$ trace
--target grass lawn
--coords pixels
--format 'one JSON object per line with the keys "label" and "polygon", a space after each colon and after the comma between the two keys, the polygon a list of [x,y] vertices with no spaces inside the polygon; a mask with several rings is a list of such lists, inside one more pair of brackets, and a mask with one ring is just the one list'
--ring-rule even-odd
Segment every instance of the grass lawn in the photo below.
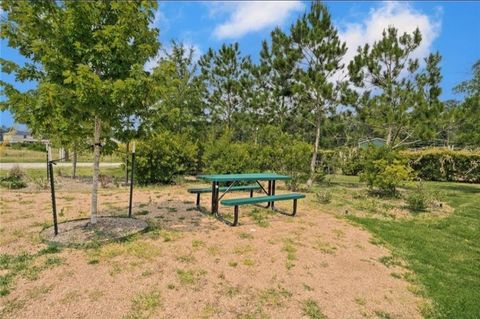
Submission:
{"label": "grass lawn", "polygon": [[[429,212],[421,213],[413,218],[405,218],[393,219],[370,216],[347,215],[347,218],[353,222],[361,225],[371,232],[399,257],[408,262],[408,268],[414,272],[416,276],[408,279],[418,283],[425,288],[419,294],[425,294],[434,301],[433,309],[424,309],[424,316],[435,318],[480,318],[480,185],[453,183],[429,182],[425,184],[428,189],[438,192],[443,200],[454,208],[454,212],[447,217],[428,217]],[[335,196],[347,192],[358,192],[360,185],[356,177],[341,176],[334,178],[330,186],[332,190],[332,201],[328,205],[341,207],[341,202],[335,200]],[[381,210],[381,205],[370,199],[358,196],[351,203],[355,207],[363,204],[365,209]],[[316,191],[324,191],[330,187],[321,187]],[[414,191],[408,186],[406,191]],[[365,201],[372,201],[365,205]]]}
{"label": "grass lawn", "polygon": [[[103,167],[105,168],[100,168],[100,173],[108,176],[120,178],[125,176],[125,171],[121,168]],[[27,178],[31,179],[46,178],[46,168],[44,169],[21,169],[26,173]],[[55,176],[63,175],[64,176],[71,176],[72,172],[72,167],[54,167]],[[91,177],[92,171],[92,167],[77,167],[77,177]],[[4,177],[8,175],[9,170],[0,170],[0,177]]]}

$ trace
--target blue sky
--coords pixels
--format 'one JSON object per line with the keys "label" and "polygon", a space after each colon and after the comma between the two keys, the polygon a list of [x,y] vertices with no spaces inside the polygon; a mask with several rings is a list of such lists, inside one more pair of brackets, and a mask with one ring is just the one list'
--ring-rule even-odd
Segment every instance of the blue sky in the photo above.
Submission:
{"label": "blue sky", "polygon": [[[349,51],[346,56],[346,61],[352,57],[358,45],[377,40],[381,35],[382,30],[389,25],[394,25],[402,31],[411,31],[418,26],[423,33],[423,43],[414,55],[420,58],[426,56],[429,52],[438,51],[444,56],[441,64],[443,77],[442,86],[443,90],[442,99],[461,98],[452,92],[452,88],[461,81],[470,78],[472,64],[480,58],[480,2],[463,2],[459,1],[443,2],[424,1],[426,2],[326,1],[327,6],[342,37],[349,47]],[[210,47],[216,49],[224,43],[239,42],[242,53],[250,55],[256,62],[262,39],[268,39],[270,31],[277,25],[286,31],[295,19],[308,9],[309,3],[300,1],[264,2],[164,2],[160,3],[153,24],[160,29],[160,40],[164,48],[168,50],[170,40],[174,39],[185,43],[196,48],[198,57]],[[0,40],[0,57],[22,63],[24,59],[14,50],[8,47],[5,40]],[[4,112],[0,114],[0,125],[11,126],[13,121],[11,114]],[[16,83],[17,87],[24,90],[34,87],[35,83]],[[13,78],[1,73],[1,79],[14,83]],[[146,67],[155,65],[155,58]]]}

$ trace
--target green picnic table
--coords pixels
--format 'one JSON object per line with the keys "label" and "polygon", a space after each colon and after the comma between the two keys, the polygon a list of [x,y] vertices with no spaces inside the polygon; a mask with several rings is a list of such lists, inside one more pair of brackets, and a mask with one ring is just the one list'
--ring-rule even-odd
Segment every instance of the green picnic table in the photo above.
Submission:
{"label": "green picnic table", "polygon": [[[294,200],[294,210],[293,214],[288,214],[292,216],[296,214],[297,199],[306,197],[305,195],[296,193],[275,195],[276,181],[281,180],[291,180],[290,176],[273,173],[249,173],[245,174],[226,174],[200,175],[196,177],[211,183],[211,206],[210,212],[216,216],[220,217],[218,213],[219,203],[227,192],[239,190],[250,190],[250,198],[241,198],[224,200],[220,202],[226,206],[234,206],[234,219],[233,223],[223,220],[234,227],[238,222],[238,206],[243,205],[250,204],[267,203],[266,208],[274,209],[275,201],[286,200]],[[253,189],[260,189],[264,192],[266,196],[258,197],[253,197]],[[234,186],[241,182],[255,182],[258,186],[254,185],[244,186]],[[189,192],[196,193],[207,192],[207,189],[190,189]],[[259,182],[268,182],[267,189]],[[221,183],[229,184],[220,188]],[[197,197],[197,207],[199,204],[199,197]]]}

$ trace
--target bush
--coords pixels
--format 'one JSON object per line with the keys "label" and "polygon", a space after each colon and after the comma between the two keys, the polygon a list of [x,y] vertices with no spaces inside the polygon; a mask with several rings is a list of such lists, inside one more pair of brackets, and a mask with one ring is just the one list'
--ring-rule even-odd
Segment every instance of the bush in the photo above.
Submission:
{"label": "bush", "polygon": [[410,179],[411,169],[406,164],[404,159],[402,159],[398,153],[393,151],[386,147],[378,148],[370,147],[363,163],[364,168],[362,173],[360,175],[360,180],[365,181],[371,190],[377,189],[384,195],[396,195],[396,188],[401,185],[406,181]]}
{"label": "bush", "polygon": [[329,191],[323,191],[316,193],[316,199],[319,203],[323,204],[327,204],[331,202],[332,196],[331,192]]}
{"label": "bush", "polygon": [[178,134],[166,131],[155,135],[138,144],[137,148],[135,174],[137,179],[140,184],[157,183],[170,183],[174,181],[176,175],[180,175],[197,170],[198,147],[187,134]]}
{"label": "bush", "polygon": [[404,151],[400,154],[408,159],[409,164],[415,172],[417,177],[423,180],[436,181],[450,181],[461,182],[480,183],[480,151],[454,150],[442,148],[430,148],[425,150],[415,151]]}
{"label": "bush", "polygon": [[23,170],[22,171],[18,165],[10,169],[9,174],[5,177],[0,179],[0,185],[11,189],[18,189],[23,188],[27,186],[27,183],[23,180],[26,176]]}
{"label": "bush", "polygon": [[205,173],[220,173],[224,174],[231,173],[239,173],[243,172],[254,171],[256,164],[250,159],[249,145],[242,143],[238,143],[232,142],[232,136],[231,132],[227,132],[219,138],[212,137],[207,141],[202,158]]}

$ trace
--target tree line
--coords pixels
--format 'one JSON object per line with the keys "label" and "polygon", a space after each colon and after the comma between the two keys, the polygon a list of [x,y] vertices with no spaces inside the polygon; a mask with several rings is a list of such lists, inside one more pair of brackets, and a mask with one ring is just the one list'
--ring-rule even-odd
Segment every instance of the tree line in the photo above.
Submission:
{"label": "tree line", "polygon": [[11,110],[16,121],[26,124],[33,133],[54,143],[75,150],[91,144],[93,150],[92,222],[95,222],[100,153],[112,147],[112,139],[127,143],[133,140],[150,142],[160,133],[164,140],[195,146],[197,157],[202,156],[207,141],[214,141],[227,134],[231,142],[257,144],[268,126],[310,145],[308,186],[313,183],[319,150],[355,145],[363,139],[381,136],[389,147],[397,149],[436,139],[447,145],[455,144],[475,147],[480,145],[480,60],[473,66],[473,78],[459,84],[454,90],[464,95],[463,101],[441,101],[441,53],[435,52],[420,60],[414,55],[422,40],[420,30],[402,34],[394,26],[386,26],[379,41],[359,47],[352,61],[346,61],[347,44],[341,39],[326,5],[317,0],[285,31],[276,27],[262,43],[258,62],[243,54],[238,43],[224,44],[217,50],[210,49],[196,62],[193,49],[175,41],[165,50],[152,70],[147,72],[143,66],[162,50],[158,38],[160,30],[151,25],[157,6],[156,2],[95,1],[91,2],[49,1],[22,1],[4,0],[1,4],[5,17],[1,22],[1,37],[29,61],[23,65],[1,58],[2,72],[14,74],[17,81],[35,81],[36,87],[23,92],[2,80],[2,94],[7,98],[0,104],[1,110]]}

